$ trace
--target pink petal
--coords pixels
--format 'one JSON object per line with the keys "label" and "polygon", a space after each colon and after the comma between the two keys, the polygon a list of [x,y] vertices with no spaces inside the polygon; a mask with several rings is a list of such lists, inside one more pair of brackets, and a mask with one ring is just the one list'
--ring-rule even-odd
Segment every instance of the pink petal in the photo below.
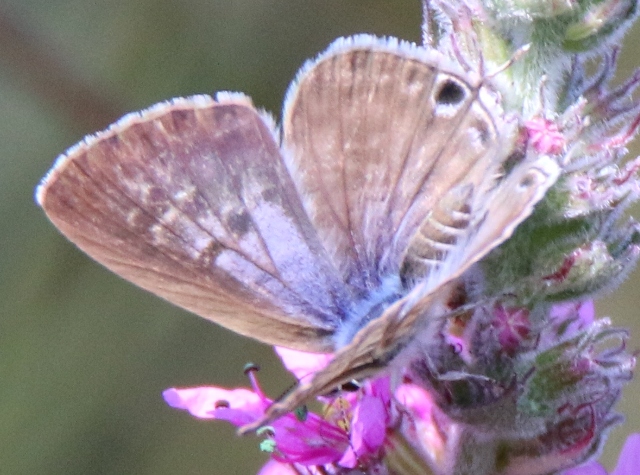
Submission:
{"label": "pink petal", "polygon": [[527,129],[529,134],[529,141],[536,151],[544,154],[549,153],[556,154],[561,153],[565,145],[565,139],[563,135],[559,130],[556,124],[546,119],[538,117],[530,120],[524,124]]}
{"label": "pink petal", "polygon": [[626,441],[619,457],[618,464],[611,474],[612,475],[635,475],[640,474],[640,434],[636,433],[629,436]]}
{"label": "pink petal", "polygon": [[338,462],[339,466],[347,468],[355,468],[359,462],[358,458],[353,449],[350,446]]}
{"label": "pink petal", "polygon": [[[228,421],[237,426],[243,425],[253,421],[262,415],[269,402],[261,399],[257,394],[250,390],[241,388],[232,390],[215,387],[199,387],[195,388],[171,388],[164,391],[163,396],[168,405],[175,408],[186,410],[195,417],[206,419],[219,419]],[[220,405],[222,400],[226,405]]]}
{"label": "pink petal", "polygon": [[582,327],[595,321],[595,308],[593,300],[589,299],[581,302],[570,302],[553,305],[550,312],[550,316],[553,318],[562,319],[578,317]]}
{"label": "pink petal", "polygon": [[355,409],[351,425],[351,444],[357,455],[363,455],[375,453],[383,445],[386,435],[387,411],[383,400],[377,397],[365,395]]}
{"label": "pink petal", "polygon": [[581,322],[586,325],[593,323],[595,319],[595,308],[594,301],[591,299],[581,302],[579,305],[578,314]]}
{"label": "pink petal", "polygon": [[341,458],[349,443],[347,435],[343,430],[313,414],[309,414],[304,422],[300,421],[293,415],[287,415],[273,422],[274,432],[274,439],[276,443],[277,451],[273,456],[282,462],[297,463],[304,465],[321,465],[335,462]]}
{"label": "pink petal", "polygon": [[394,393],[397,401],[410,410],[413,416],[425,421],[430,421],[432,416],[433,402],[427,391],[414,384],[400,384]]}
{"label": "pink petal", "polygon": [[570,302],[557,304],[553,305],[550,311],[550,317],[558,321],[562,321],[568,319],[575,319],[575,321],[570,324],[565,334],[567,335],[571,335],[593,323],[595,319],[595,308],[593,300],[589,299],[581,302]]}
{"label": "pink petal", "polygon": [[469,344],[467,342],[463,337],[455,335],[447,331],[443,335],[447,344],[452,347],[453,351],[466,363],[471,364],[472,358],[470,352]]}
{"label": "pink petal", "polygon": [[364,392],[380,399],[386,407],[390,404],[391,396],[390,381],[390,377],[386,376],[372,380]]}
{"label": "pink petal", "polygon": [[562,475],[607,475],[606,470],[598,463],[594,461],[562,472]]}
{"label": "pink petal", "polygon": [[[350,443],[345,431],[314,414],[309,414],[304,421],[300,421],[291,413],[272,422],[277,451],[272,456],[283,463],[298,463],[304,465],[321,465],[335,462],[341,458]],[[202,388],[167,389],[163,394],[166,401],[172,407],[186,410],[196,417],[208,419],[219,419],[228,421],[237,426],[241,426],[254,421],[262,415],[271,402],[252,391],[243,388],[231,390],[214,387],[200,387]]]}
{"label": "pink petal", "polygon": [[523,340],[529,336],[531,325],[529,318],[529,312],[527,309],[512,307],[504,307],[498,304],[494,308],[494,318],[492,324],[497,333],[498,341],[505,352],[513,357]]}
{"label": "pink petal", "polygon": [[286,463],[282,463],[275,460],[270,460],[264,465],[258,473],[258,475],[298,475],[298,472],[292,468],[291,464]]}
{"label": "pink petal", "polygon": [[301,383],[305,383],[309,381],[315,372],[326,367],[333,357],[333,354],[320,354],[304,352],[276,346],[275,351],[281,359],[285,367],[296,376]]}
{"label": "pink petal", "polygon": [[402,384],[396,389],[395,394],[396,399],[401,406],[410,414],[409,420],[410,424],[406,427],[407,435],[420,446],[435,460],[444,454],[446,442],[440,429],[434,420],[434,413],[437,408],[434,403],[428,392],[419,386],[414,384]]}
{"label": "pink petal", "polygon": [[354,468],[360,460],[368,455],[376,454],[385,441],[386,435],[386,428],[390,417],[389,413],[391,396],[389,377],[382,377],[374,380],[365,387],[365,393],[355,406],[351,422],[351,444],[339,462],[342,467]]}

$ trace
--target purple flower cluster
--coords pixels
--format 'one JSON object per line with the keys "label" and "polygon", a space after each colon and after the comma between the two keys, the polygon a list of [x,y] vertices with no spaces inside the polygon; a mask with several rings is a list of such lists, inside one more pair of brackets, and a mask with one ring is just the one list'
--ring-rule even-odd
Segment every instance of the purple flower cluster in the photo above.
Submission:
{"label": "purple flower cluster", "polygon": [[[407,371],[400,382],[394,385],[386,375],[370,380],[350,391],[345,390],[319,398],[323,408],[318,415],[305,409],[282,417],[260,431],[262,450],[270,454],[270,459],[259,474],[340,474],[355,469],[368,473],[422,473],[435,467],[443,470],[457,454],[456,438],[462,431],[459,423],[437,405],[422,381],[414,381]],[[510,448],[506,441],[503,456],[511,461],[504,473],[535,474],[540,466],[559,469],[589,455],[598,436],[599,400],[590,401],[585,399],[581,405],[566,404],[562,409],[566,414],[557,416],[557,422],[527,442],[532,450],[539,450],[538,456],[530,458],[518,454],[519,446],[525,443],[521,438]],[[273,401],[264,394],[257,381],[255,368],[250,367],[247,372],[252,388],[227,389],[216,387],[169,389],[164,392],[165,401],[172,407],[185,410],[197,418],[225,420],[239,428],[260,418]],[[550,313],[550,327],[538,337],[538,344],[545,348],[553,343],[553,336],[561,331],[563,341],[569,341],[595,324],[592,302],[579,305],[567,304],[554,307]],[[528,334],[530,326],[526,312],[495,307],[491,332],[507,354],[513,355]],[[283,363],[298,380],[305,381],[316,371],[326,366],[332,355],[317,355],[281,348],[276,348]],[[613,475],[628,475],[640,473],[640,434],[629,438]],[[595,461],[566,471],[562,475],[598,475],[607,473]],[[589,374],[593,362],[578,357],[568,369],[578,375]],[[444,339],[456,352],[473,354],[463,337]]]}

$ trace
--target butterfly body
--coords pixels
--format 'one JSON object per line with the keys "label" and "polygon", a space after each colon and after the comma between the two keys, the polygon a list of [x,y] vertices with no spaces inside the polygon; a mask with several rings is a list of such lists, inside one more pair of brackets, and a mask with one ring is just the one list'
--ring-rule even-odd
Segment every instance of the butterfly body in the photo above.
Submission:
{"label": "butterfly body", "polygon": [[61,232],[92,257],[121,276],[175,304],[237,332],[269,344],[315,352],[337,352],[332,363],[268,415],[274,417],[308,397],[384,367],[408,346],[428,321],[441,315],[458,277],[509,236],[558,177],[559,167],[548,157],[525,157],[507,173],[501,168],[513,149],[513,124],[499,107],[499,96],[487,86],[451,65],[434,51],[401,42],[362,36],[336,42],[328,51],[302,69],[286,96],[281,132],[269,115],[255,109],[247,96],[229,93],[174,100],[123,118],[108,129],[84,140],[61,156],[38,188],[36,199]]}

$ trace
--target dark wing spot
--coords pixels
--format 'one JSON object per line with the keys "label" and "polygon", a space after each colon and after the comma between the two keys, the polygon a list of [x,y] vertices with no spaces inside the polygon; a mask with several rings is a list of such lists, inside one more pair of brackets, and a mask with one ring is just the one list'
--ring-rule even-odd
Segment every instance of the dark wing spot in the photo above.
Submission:
{"label": "dark wing spot", "polygon": [[491,138],[491,134],[488,123],[482,120],[477,120],[475,124],[475,129],[477,130],[479,139],[480,139],[482,145],[486,146],[489,142]]}
{"label": "dark wing spot", "polygon": [[163,204],[167,202],[166,191],[161,188],[162,187],[154,186],[149,189],[148,196],[147,200],[151,203],[155,203],[153,204],[159,203]]}
{"label": "dark wing spot", "polygon": [[171,111],[171,117],[176,131],[184,130],[188,130],[188,126],[190,122],[190,119],[194,111],[188,110],[175,109]]}
{"label": "dark wing spot", "polygon": [[117,134],[113,134],[115,135],[108,136],[102,139],[101,141],[101,145],[108,148],[118,148],[120,145],[121,139],[119,135]]}
{"label": "dark wing spot", "polygon": [[525,159],[525,151],[523,147],[518,147],[510,153],[510,154],[501,166],[501,176],[505,176],[509,174],[515,167]]}
{"label": "dark wing spot", "polygon": [[234,235],[238,236],[242,236],[248,232],[250,228],[251,216],[244,210],[242,210],[238,213],[230,213],[227,217],[227,225]]}
{"label": "dark wing spot", "polygon": [[271,187],[262,191],[261,195],[264,201],[267,202],[278,202],[279,196],[280,198],[278,191],[275,187]]}
{"label": "dark wing spot", "polygon": [[448,79],[440,84],[435,94],[435,100],[437,105],[456,105],[462,102],[466,95],[464,87],[452,79]]}
{"label": "dark wing spot", "polygon": [[357,392],[362,386],[359,382],[355,380],[350,381],[342,384],[340,387],[341,390],[347,392]]}

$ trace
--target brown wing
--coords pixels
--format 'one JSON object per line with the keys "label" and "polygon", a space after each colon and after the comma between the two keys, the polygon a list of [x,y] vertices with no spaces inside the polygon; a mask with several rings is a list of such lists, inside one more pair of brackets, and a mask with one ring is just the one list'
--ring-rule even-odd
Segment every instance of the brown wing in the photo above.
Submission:
{"label": "brown wing", "polygon": [[219,103],[204,95],[161,104],[139,114],[129,115],[105,131],[83,141],[61,157],[37,190],[37,200],[60,231],[89,255],[124,278],[180,306],[235,331],[267,343],[314,351],[332,351],[331,337],[350,298],[329,261],[303,208],[282,160],[272,123],[254,109],[248,99],[236,96]]}
{"label": "brown wing", "polygon": [[[412,238],[438,202],[452,193],[467,196],[469,206],[475,206],[495,183],[499,168],[508,151],[509,130],[488,91],[470,83],[467,78],[443,68],[444,59],[422,48],[366,36],[339,42],[301,72],[286,101],[283,126],[284,138],[289,153],[286,157],[295,182],[303,194],[305,206],[333,262],[347,282],[363,289],[375,288],[385,275],[398,274]],[[492,106],[491,111],[484,103],[488,101]]]}

